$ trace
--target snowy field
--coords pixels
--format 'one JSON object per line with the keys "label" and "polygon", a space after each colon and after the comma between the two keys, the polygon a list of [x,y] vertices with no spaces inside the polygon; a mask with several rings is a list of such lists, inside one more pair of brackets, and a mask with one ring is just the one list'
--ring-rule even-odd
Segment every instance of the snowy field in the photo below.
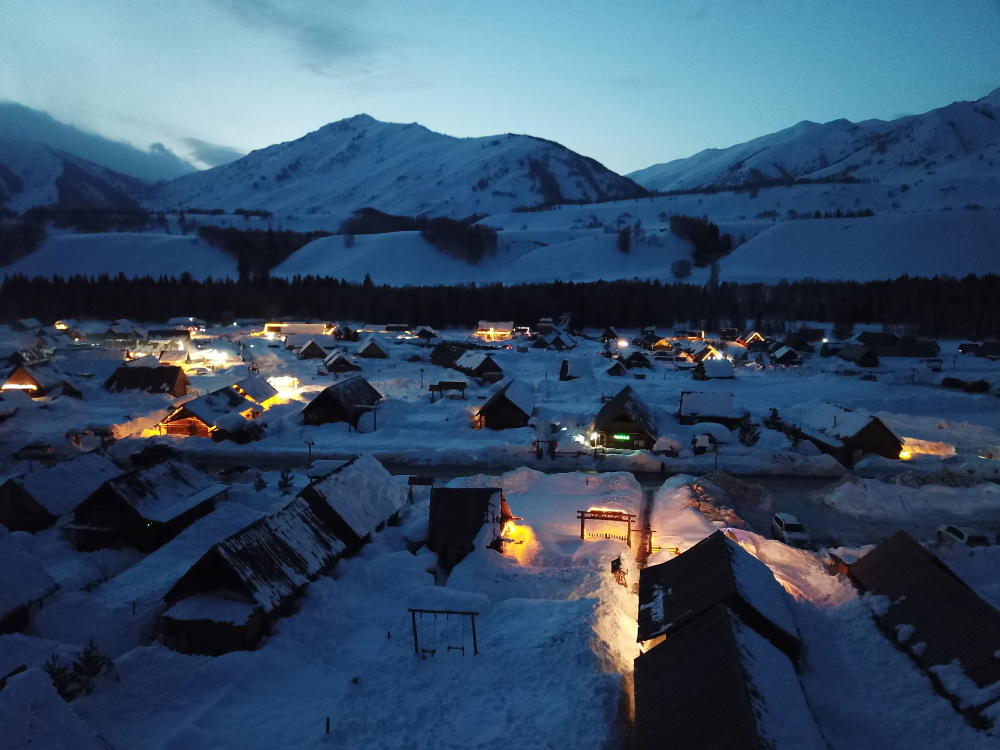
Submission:
{"label": "snowy field", "polygon": [[[993,748],[997,739],[970,728],[872,621],[872,602],[823,567],[824,546],[871,546],[901,527],[928,543],[986,600],[999,603],[997,547],[970,551],[936,544],[934,527],[958,521],[1000,532],[997,486],[977,479],[998,477],[1000,437],[1000,411],[994,407],[1000,376],[996,363],[957,354],[957,342],[942,342],[945,373],[933,373],[922,360],[884,358],[874,381],[859,379],[817,355],[798,368],[740,367],[734,380],[699,382],[667,363],[656,362],[644,379],[610,377],[600,342],[583,337],[570,353],[500,348],[490,352],[506,374],[524,382],[537,399],[536,427],[499,431],[472,429],[472,417],[496,386],[470,384],[464,399],[454,394],[430,402],[429,383],[466,378],[428,362],[429,350],[411,340],[389,345],[389,360],[355,359],[385,401],[353,431],[342,424],[302,426],[300,412],[335,376],[319,374],[320,360],[303,360],[239,329],[214,329],[214,349],[199,353],[222,366],[191,371],[192,387],[202,394],[246,377],[239,343],[265,376],[290,378],[264,416],[265,438],[243,446],[200,438],[157,437],[211,469],[246,464],[259,471],[267,487],[253,488],[253,469],[231,486],[228,500],[157,551],[75,553],[54,528],[33,535],[0,529],[0,542],[34,556],[62,586],[22,634],[0,636],[0,673],[41,665],[54,652],[69,660],[92,636],[115,665],[93,692],[68,704],[72,715],[116,748],[267,747],[485,748],[515,741],[543,749],[624,747],[629,732],[632,661],[636,655],[637,562],[622,541],[581,541],[577,511],[600,506],[649,517],[657,548],[648,564],[669,560],[725,524],[741,523],[754,551],[792,596],[791,612],[805,645],[799,676],[811,710],[830,748],[892,747]],[[435,475],[440,486],[501,487],[518,522],[505,554],[478,548],[445,578],[435,578],[436,556],[419,545],[427,536],[429,498],[419,488],[400,525],[383,530],[355,557],[339,562],[332,577],[321,577],[257,650],[212,657],[181,655],[157,644],[155,633],[163,595],[213,543],[279,507],[278,471],[291,467],[294,493],[306,486],[308,459],[338,459],[369,453],[399,472]],[[864,460],[854,473],[769,429],[752,449],[739,444],[733,431],[679,424],[673,416],[682,390],[732,393],[734,404],[760,424],[773,406],[791,421],[827,400],[874,414],[922,452],[909,461]],[[79,451],[64,436],[67,424],[84,425],[91,419],[132,419],[139,432],[114,444],[111,454],[125,460],[156,432],[142,429],[142,415],[164,413],[170,398],[106,393],[98,383],[83,383],[83,399],[3,397],[17,409],[0,429],[0,476],[13,476],[31,468],[10,458],[15,449],[36,439],[51,442],[64,457]],[[610,451],[600,459],[589,446],[589,426],[602,401],[629,384],[652,409],[660,435],[682,446],[675,459],[637,451]],[[45,685],[30,674],[14,677],[0,695],[0,747],[23,747],[32,730],[24,705],[43,706]],[[770,513],[793,506],[817,542],[811,550],[793,549],[767,538]],[[415,654],[408,608],[477,611],[478,655],[472,655],[469,622],[426,617],[418,623],[421,647],[437,651],[426,659]],[[764,485],[752,498],[711,480],[694,490],[695,477],[717,469]],[[937,387],[943,375],[990,381],[994,393],[972,394]],[[563,383],[557,375],[566,356],[588,362],[593,376]],[[719,442],[718,454],[692,455],[690,440],[708,428]],[[535,458],[534,442],[557,438],[556,456]],[[609,565],[619,554],[628,573],[625,587],[617,584]],[[963,487],[934,477],[965,476]],[[358,344],[340,344],[350,357]],[[458,341],[468,332],[445,332]]]}

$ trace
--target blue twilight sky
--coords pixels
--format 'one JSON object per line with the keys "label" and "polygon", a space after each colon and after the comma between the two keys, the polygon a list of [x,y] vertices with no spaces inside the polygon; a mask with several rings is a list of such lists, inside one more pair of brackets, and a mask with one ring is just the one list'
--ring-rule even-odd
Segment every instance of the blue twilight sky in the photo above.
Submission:
{"label": "blue twilight sky", "polygon": [[88,130],[145,148],[159,140],[183,157],[202,144],[218,144],[245,151],[297,138],[327,123],[363,112],[389,122],[416,122],[456,137],[525,133],[554,140],[624,173],[714,147],[725,147],[808,120],[892,118],[986,95],[1000,85],[1000,0],[506,0],[3,0],[0,10],[0,100],[16,101]]}

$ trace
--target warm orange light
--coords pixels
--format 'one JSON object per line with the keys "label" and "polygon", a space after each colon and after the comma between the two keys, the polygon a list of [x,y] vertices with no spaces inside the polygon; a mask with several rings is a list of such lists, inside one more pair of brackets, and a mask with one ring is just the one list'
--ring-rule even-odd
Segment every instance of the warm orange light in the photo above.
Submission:
{"label": "warm orange light", "polygon": [[26,390],[33,391],[38,389],[38,386],[33,384],[16,384],[8,383],[3,385],[2,390]]}
{"label": "warm orange light", "polygon": [[907,460],[911,459],[912,455],[910,451],[901,448],[899,455],[899,460]]}

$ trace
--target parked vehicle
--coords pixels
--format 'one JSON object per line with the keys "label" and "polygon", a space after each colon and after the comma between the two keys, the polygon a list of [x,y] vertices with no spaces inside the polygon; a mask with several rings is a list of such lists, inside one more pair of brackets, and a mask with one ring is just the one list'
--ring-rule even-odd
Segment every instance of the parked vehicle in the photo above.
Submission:
{"label": "parked vehicle", "polygon": [[52,445],[44,442],[35,442],[26,445],[16,450],[13,454],[14,458],[20,460],[32,460],[53,459],[56,454]]}
{"label": "parked vehicle", "polygon": [[811,540],[809,534],[794,515],[787,513],[777,513],[773,516],[771,525],[773,534],[776,539],[790,546],[801,547],[809,547]]}
{"label": "parked vehicle", "polygon": [[991,542],[987,534],[979,530],[966,527],[961,527],[953,525],[946,525],[938,528],[937,533],[937,538],[940,543],[954,544],[962,544],[971,547],[991,546]]}

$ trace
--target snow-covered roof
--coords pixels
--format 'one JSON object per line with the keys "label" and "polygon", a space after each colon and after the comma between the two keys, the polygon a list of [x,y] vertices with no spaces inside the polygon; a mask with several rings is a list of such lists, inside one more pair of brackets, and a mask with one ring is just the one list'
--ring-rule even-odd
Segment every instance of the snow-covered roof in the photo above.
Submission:
{"label": "snow-covered roof", "polygon": [[461,369],[474,370],[484,363],[487,359],[489,355],[482,352],[471,350],[467,350],[455,360],[455,369]]}
{"label": "snow-covered roof", "polygon": [[679,415],[684,416],[696,417],[703,416],[726,417],[738,417],[739,415],[733,401],[733,394],[729,392],[684,392],[681,396]]}
{"label": "snow-covered roof", "polygon": [[0,697],[0,724],[3,728],[3,744],[11,748],[72,748],[76,750],[107,750],[110,746],[56,691],[49,676],[40,669],[30,669],[10,678]]}
{"label": "snow-covered roof", "polygon": [[504,397],[525,414],[530,417],[535,409],[536,398],[530,386],[522,381],[511,379],[500,386],[483,405],[480,410],[484,409]]}
{"label": "snow-covered roof", "polygon": [[804,434],[817,437],[828,443],[832,441],[842,442],[856,435],[876,418],[866,412],[825,402],[814,406],[803,413],[799,420],[799,426]]}
{"label": "snow-covered roof", "polygon": [[399,510],[406,501],[406,494],[379,461],[369,454],[363,454],[354,461],[310,486],[344,521],[360,537],[364,537]]}
{"label": "snow-covered roof", "polygon": [[105,482],[124,473],[106,454],[99,452],[91,452],[80,456],[70,461],[60,463],[48,468],[40,468],[7,480],[18,485],[49,513],[58,518],[72,511],[88,496]]}
{"label": "snow-covered roof", "polygon": [[227,415],[242,412],[253,408],[254,404],[239,394],[230,387],[226,387],[184,403],[177,412],[165,421],[169,421],[182,414],[185,410],[207,425],[212,426],[218,426],[219,420]]}
{"label": "snow-covered roof", "polygon": [[45,570],[40,562],[31,555],[18,548],[11,535],[0,539],[0,621],[13,610],[39,600],[60,587]]}
{"label": "snow-covered roof", "polygon": [[498,331],[513,331],[514,325],[514,321],[490,321],[480,320],[478,324],[477,331],[487,331],[491,329]]}
{"label": "snow-covered roof", "polygon": [[734,369],[732,364],[729,360],[723,359],[706,359],[701,364],[705,376],[709,378],[730,378],[734,377]]}
{"label": "snow-covered roof", "polygon": [[236,601],[213,596],[192,596],[181,600],[164,612],[163,616],[178,620],[205,620],[222,623],[241,625],[247,622],[257,607],[247,602]]}
{"label": "snow-covered roof", "polygon": [[653,438],[657,435],[656,420],[650,407],[643,401],[639,397],[630,386],[625,386],[618,394],[601,408],[595,418],[594,429],[599,429],[608,423],[626,415],[634,422],[640,426]]}
{"label": "snow-covered roof", "polygon": [[386,354],[388,354],[389,349],[388,345],[380,335],[374,333],[370,333],[360,340],[357,349],[359,353],[369,348],[370,346],[374,346]]}
{"label": "snow-covered roof", "polygon": [[256,375],[252,375],[235,383],[233,387],[235,390],[258,404],[261,404],[277,395],[277,390],[264,378]]}
{"label": "snow-covered roof", "polygon": [[226,486],[215,482],[204,472],[183,460],[172,459],[144,469],[127,473],[108,482],[109,489],[134,508],[141,517],[151,521],[166,522],[207,500],[219,495],[228,490]]}

